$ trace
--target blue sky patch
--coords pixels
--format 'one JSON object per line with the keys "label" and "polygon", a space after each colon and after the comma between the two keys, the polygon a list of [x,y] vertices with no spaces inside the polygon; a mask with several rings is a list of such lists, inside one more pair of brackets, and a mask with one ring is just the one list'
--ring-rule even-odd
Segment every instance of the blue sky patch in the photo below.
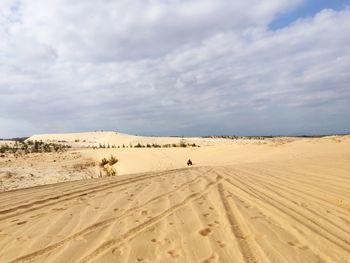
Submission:
{"label": "blue sky patch", "polygon": [[287,26],[301,18],[305,18],[313,16],[322,10],[325,9],[341,10],[347,7],[350,7],[350,0],[307,0],[301,5],[296,9],[290,12],[279,15],[278,17],[269,24],[269,29],[276,30]]}

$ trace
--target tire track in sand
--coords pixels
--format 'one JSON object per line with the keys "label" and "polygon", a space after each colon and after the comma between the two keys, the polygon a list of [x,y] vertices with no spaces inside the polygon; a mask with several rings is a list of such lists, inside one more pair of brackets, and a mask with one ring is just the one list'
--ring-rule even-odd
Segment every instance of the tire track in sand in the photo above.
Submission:
{"label": "tire track in sand", "polygon": [[[294,203],[294,200],[292,200],[279,193],[276,193],[272,188],[265,185],[265,189],[261,188],[255,181],[247,177],[244,177],[246,187],[256,194],[262,199],[271,201],[280,205],[275,206],[282,207],[286,214],[287,214],[298,220],[300,222],[309,222],[308,227],[318,234],[346,251],[350,248],[350,241],[339,236],[331,231],[325,227],[326,223],[325,222],[321,222],[322,218],[312,217],[312,213],[304,208],[300,208],[299,206]],[[240,182],[243,184],[241,175],[239,180],[236,176],[235,180]],[[273,195],[278,195],[279,199],[273,197]],[[303,209],[304,214],[298,209]],[[282,202],[287,202],[287,206],[285,203]],[[343,242],[344,244],[340,243]]]}
{"label": "tire track in sand", "polygon": [[224,191],[223,184],[219,182],[218,189],[219,195],[223,206],[226,213],[226,216],[230,225],[231,230],[237,241],[241,249],[242,255],[245,261],[251,263],[270,262],[260,247],[256,242],[244,220],[239,210],[234,203],[228,201]]}
{"label": "tire track in sand", "polygon": [[[330,242],[334,243],[326,237],[321,234],[311,226],[306,224],[292,213],[285,211],[285,205],[278,205],[274,204],[273,199],[267,199],[260,195],[256,189],[253,189],[248,185],[228,175],[229,178],[225,178],[225,180],[234,187],[249,197],[247,200],[254,206],[259,208],[259,209],[263,208],[268,214],[278,222],[282,221],[280,217],[284,218],[286,216],[293,220],[301,226],[306,228],[310,231],[319,236]],[[298,235],[299,238],[302,238],[304,243],[307,243],[315,254],[320,256],[327,262],[332,262],[332,261],[328,254],[322,250],[315,246],[306,238]],[[280,214],[277,218],[274,213],[270,213],[271,208],[275,209]],[[343,258],[340,262],[350,262]],[[236,183],[235,183],[230,179],[234,179]],[[234,195],[233,193],[229,192],[230,194]],[[238,182],[240,186],[237,185]],[[253,200],[250,199],[253,198]],[[256,205],[259,204],[259,206]]]}
{"label": "tire track in sand", "polygon": [[[21,209],[30,208],[24,211],[8,215],[0,218],[0,221],[17,216],[40,209],[46,207],[51,206],[63,202],[71,200],[94,193],[101,192],[101,191],[130,184],[140,182],[148,179],[165,175],[168,173],[164,172],[156,175],[151,175],[141,176],[134,179],[126,179],[120,180],[114,183],[104,184],[102,186],[94,187],[78,191],[74,191],[63,195],[59,195],[42,200],[40,200],[13,208],[1,211],[0,210],[0,215],[9,213],[14,212]],[[33,207],[33,206],[42,204],[41,206]],[[176,173],[179,171],[175,171],[172,173]],[[51,202],[53,200],[57,201]],[[44,203],[50,202],[47,204]]]}
{"label": "tire track in sand", "polygon": [[104,253],[109,249],[113,248],[118,248],[124,241],[132,239],[140,233],[149,228],[155,225],[180,209],[184,207],[190,203],[200,198],[206,194],[222,180],[222,176],[217,176],[215,180],[207,184],[205,188],[202,190],[189,195],[181,202],[172,206],[156,216],[137,226],[131,229],[130,229],[119,237],[111,239],[105,242],[97,248],[91,253],[84,257],[80,262],[83,263],[88,262],[94,259]]}
{"label": "tire track in sand", "polygon": [[42,249],[38,250],[34,252],[20,257],[11,262],[24,262],[33,260],[36,258],[51,252],[65,245],[71,241],[75,239],[95,231],[101,228],[109,225],[116,221],[121,220],[126,217],[132,212],[142,209],[149,204],[157,201],[162,198],[184,189],[190,185],[195,183],[201,179],[207,178],[202,176],[204,176],[212,171],[214,169],[211,169],[203,173],[195,177],[195,178],[180,185],[175,189],[171,191],[164,193],[153,198],[138,206],[133,207],[128,209],[121,215],[115,217],[109,218],[99,222],[93,224],[70,236],[60,241]]}

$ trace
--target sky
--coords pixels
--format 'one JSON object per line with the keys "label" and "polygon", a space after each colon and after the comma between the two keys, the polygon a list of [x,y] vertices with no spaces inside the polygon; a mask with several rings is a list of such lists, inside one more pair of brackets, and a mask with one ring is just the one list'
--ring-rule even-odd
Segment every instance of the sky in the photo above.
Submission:
{"label": "sky", "polygon": [[350,1],[300,0],[116,0],[49,0],[0,0],[0,138],[24,136],[40,133],[48,133],[111,130],[140,135],[304,135],[350,133]]}

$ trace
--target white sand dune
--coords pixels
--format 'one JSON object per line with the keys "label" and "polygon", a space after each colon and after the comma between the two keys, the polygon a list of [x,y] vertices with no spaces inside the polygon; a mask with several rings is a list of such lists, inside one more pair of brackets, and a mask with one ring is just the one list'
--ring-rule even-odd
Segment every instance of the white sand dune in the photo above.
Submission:
{"label": "white sand dune", "polygon": [[[350,262],[350,136],[334,136],[325,138],[282,140],[270,140],[266,142],[235,142],[228,144],[196,148],[128,149],[81,149],[81,156],[98,159],[113,153],[120,159],[116,167],[120,173],[129,173],[133,171],[149,171],[136,174],[55,184],[0,193],[0,262],[206,262]],[[192,168],[185,168],[184,160],[190,156],[197,164]]]}
{"label": "white sand dune", "polygon": [[77,143],[82,146],[98,146],[101,144],[106,146],[108,145],[113,146],[113,145],[122,147],[122,145],[127,146],[131,145],[135,146],[139,143],[143,145],[152,144],[164,145],[167,144],[178,144],[182,140],[188,143],[195,143],[199,145],[209,145],[221,143],[225,143],[226,144],[230,142],[230,140],[222,139],[214,139],[194,137],[152,137],[131,135],[117,132],[109,131],[103,131],[99,132],[91,132],[75,133],[53,134],[40,134],[31,136],[28,140],[47,141],[63,141],[71,143]]}

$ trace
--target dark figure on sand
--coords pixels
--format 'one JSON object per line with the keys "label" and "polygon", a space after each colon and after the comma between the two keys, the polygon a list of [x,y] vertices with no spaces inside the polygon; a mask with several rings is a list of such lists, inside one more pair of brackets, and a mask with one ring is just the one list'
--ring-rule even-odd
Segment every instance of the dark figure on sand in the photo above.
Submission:
{"label": "dark figure on sand", "polygon": [[190,159],[187,161],[187,165],[190,166],[192,165],[192,161]]}

